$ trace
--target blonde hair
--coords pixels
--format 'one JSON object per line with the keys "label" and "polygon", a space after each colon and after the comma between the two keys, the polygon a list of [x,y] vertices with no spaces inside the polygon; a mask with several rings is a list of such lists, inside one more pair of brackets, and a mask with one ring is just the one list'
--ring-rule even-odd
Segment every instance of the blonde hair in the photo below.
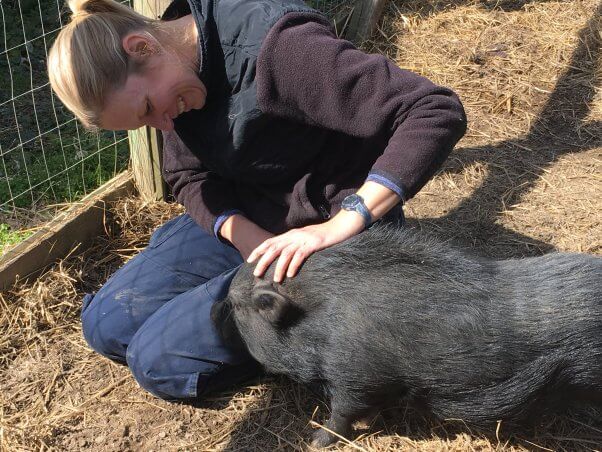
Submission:
{"label": "blonde hair", "polygon": [[100,116],[106,97],[110,91],[123,85],[130,73],[138,71],[140,67],[125,51],[122,44],[122,38],[130,32],[139,31],[146,32],[156,38],[158,37],[159,21],[148,18],[113,0],[69,0],[68,4],[73,14],[71,21],[59,34],[49,53],[48,62],[48,69],[50,84],[60,99],[88,129],[95,130],[100,129]]}

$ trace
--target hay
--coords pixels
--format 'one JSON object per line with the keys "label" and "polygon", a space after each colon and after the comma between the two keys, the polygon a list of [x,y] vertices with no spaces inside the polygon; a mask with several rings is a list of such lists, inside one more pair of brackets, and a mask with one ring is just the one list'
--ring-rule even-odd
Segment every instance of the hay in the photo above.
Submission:
{"label": "hay", "polygon": [[385,52],[403,68],[411,69],[454,89],[463,100],[469,120],[469,130],[439,177],[433,180],[408,207],[408,212],[436,230],[478,247],[488,254],[501,257],[539,253],[550,249],[601,252],[602,228],[599,201],[602,197],[601,171],[602,119],[600,50],[602,22],[600,15],[601,6],[594,1],[550,2],[503,1],[493,2],[427,2],[416,0],[390,3],[389,14],[380,31],[387,38],[370,44],[370,50]]}
{"label": "hay", "polygon": [[[601,210],[602,100],[600,86],[600,6],[593,0],[559,2],[406,0],[391,2],[377,37],[365,45],[368,50],[386,53],[402,67],[412,69],[458,91],[469,114],[469,131],[440,173],[406,207],[412,223],[446,238],[453,238],[491,257],[537,254],[554,249],[602,254]],[[116,204],[108,233],[82,254],[69,257],[31,284],[22,284],[0,294],[0,450],[194,450],[265,451],[309,448],[308,440],[317,423],[322,424],[327,412],[325,405],[305,389],[282,378],[266,379],[214,396],[200,405],[172,404],[154,398],[136,386],[127,369],[95,355],[82,340],[78,316],[83,293],[98,290],[111,273],[144,247],[153,228],[182,211],[178,206],[130,199]],[[588,410],[559,417],[545,417],[533,433],[510,430],[503,426],[488,435],[471,430],[456,420],[438,424],[403,406],[384,412],[369,425],[359,425],[352,444],[341,443],[336,450],[423,450],[601,450],[602,424],[601,414]]]}

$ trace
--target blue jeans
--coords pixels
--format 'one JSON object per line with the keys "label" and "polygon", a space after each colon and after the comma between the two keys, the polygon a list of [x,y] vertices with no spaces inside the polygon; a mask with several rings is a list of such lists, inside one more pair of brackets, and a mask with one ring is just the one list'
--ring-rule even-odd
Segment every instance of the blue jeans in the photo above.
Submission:
{"label": "blue jeans", "polygon": [[222,243],[199,227],[188,215],[184,214],[169,221],[154,232],[147,248],[117,271],[95,295],[86,295],[81,314],[83,333],[88,344],[97,352],[113,360],[127,364],[140,386],[157,396],[166,399],[190,399],[199,397],[204,392],[237,382],[258,372],[259,368],[246,351],[229,349],[225,346],[210,319],[210,310],[213,303],[224,297],[242,258],[237,250]]}
{"label": "blue jeans", "polygon": [[[147,248],[119,269],[96,294],[85,296],[81,317],[84,337],[93,350],[115,361],[127,364],[140,386],[157,396],[169,400],[198,398],[208,391],[222,388],[257,374],[260,368],[247,352],[226,347],[210,319],[210,310],[213,304],[225,296],[234,275],[243,261],[238,251],[205,232],[186,213],[169,221],[154,232]],[[381,220],[400,226],[404,220],[402,208],[398,206]]]}

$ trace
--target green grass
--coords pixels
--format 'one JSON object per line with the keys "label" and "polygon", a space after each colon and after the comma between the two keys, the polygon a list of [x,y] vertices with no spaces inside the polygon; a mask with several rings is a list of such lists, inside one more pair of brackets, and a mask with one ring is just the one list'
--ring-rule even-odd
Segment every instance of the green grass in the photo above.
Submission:
{"label": "green grass", "polygon": [[[20,10],[17,2],[8,2],[3,5],[4,22],[0,29],[0,50],[12,49],[0,56],[0,172],[0,215],[9,213],[18,223],[32,218],[30,213],[38,211],[46,205],[76,201],[125,169],[128,164],[129,152],[125,133],[116,134],[103,132],[97,136],[85,132],[81,126],[77,126],[71,114],[54,97],[54,108],[45,65],[46,54],[57,34],[55,30],[68,21],[69,13],[68,8],[61,8],[60,15],[55,1],[20,0]],[[31,210],[23,215],[22,209]]]}
{"label": "green grass", "polygon": [[28,237],[33,233],[30,231],[16,231],[12,230],[8,224],[4,223],[0,223],[0,255],[4,253],[7,248],[20,242]]}
{"label": "green grass", "polygon": [[[57,136],[43,141],[50,141],[51,146],[45,145],[43,155],[39,144],[33,151],[15,154],[15,159],[8,162],[5,177],[0,178],[0,205],[24,208],[54,203],[72,202],[106,182],[127,167],[129,155],[128,145],[123,134],[115,136],[119,142],[115,143],[113,138],[90,136],[85,136],[79,141],[68,136],[63,138],[62,148]],[[72,143],[66,145],[65,140]],[[72,141],[77,141],[76,146]]]}

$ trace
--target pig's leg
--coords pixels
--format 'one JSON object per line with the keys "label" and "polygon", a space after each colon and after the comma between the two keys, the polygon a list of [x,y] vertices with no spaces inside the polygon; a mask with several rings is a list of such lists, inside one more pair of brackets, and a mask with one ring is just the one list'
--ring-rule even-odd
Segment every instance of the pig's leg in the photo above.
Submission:
{"label": "pig's leg", "polygon": [[[351,427],[352,423],[368,410],[368,407],[351,398],[349,395],[338,392],[333,392],[331,396],[331,416],[324,426],[329,430],[343,437],[348,437],[351,432]],[[314,433],[311,445],[318,448],[325,447],[338,441],[340,438],[334,434],[322,428]]]}
{"label": "pig's leg", "polygon": [[[351,420],[338,413],[333,412],[330,417],[325,426],[330,430],[344,437],[348,435],[351,430]],[[338,441],[340,438],[326,430],[321,428],[313,434],[311,446],[319,448],[326,447]]]}

